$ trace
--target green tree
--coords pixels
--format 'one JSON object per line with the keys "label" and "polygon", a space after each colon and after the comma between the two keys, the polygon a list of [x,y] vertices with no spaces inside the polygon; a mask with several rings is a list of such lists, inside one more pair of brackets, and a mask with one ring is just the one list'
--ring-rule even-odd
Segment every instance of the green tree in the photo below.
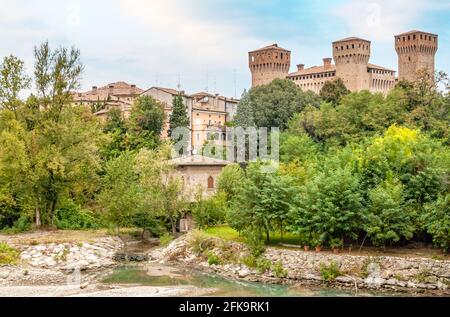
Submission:
{"label": "green tree", "polygon": [[281,161],[285,163],[291,162],[295,160],[304,161],[317,153],[319,148],[317,144],[310,138],[304,134],[300,135],[296,135],[289,133],[283,133],[281,136],[280,152],[281,156]]}
{"label": "green tree", "polygon": [[130,125],[129,129],[130,133],[129,140],[131,149],[139,151],[140,149],[145,148],[153,149],[157,147],[160,141],[160,137],[163,130],[165,119],[164,105],[150,96],[144,95],[136,99],[132,109],[129,125]]}
{"label": "green tree", "polygon": [[221,174],[218,180],[218,191],[226,194],[228,200],[232,200],[235,196],[245,178],[245,174],[243,169],[237,164],[230,164],[223,169]]}
{"label": "green tree", "polygon": [[356,239],[362,224],[363,203],[359,187],[360,183],[359,176],[353,172],[349,166],[341,167],[339,163],[335,162],[336,158],[330,158],[331,162],[328,162],[323,171],[317,173],[316,177],[306,182],[302,187],[294,205],[291,211],[291,216],[292,220],[291,231],[309,238],[316,237],[316,240],[320,237],[320,241],[314,241],[314,243],[323,244],[325,239],[342,239],[345,237]]}
{"label": "green tree", "polygon": [[[25,193],[20,200],[14,192],[16,206],[21,209],[23,213],[29,214],[33,211],[32,217],[38,227],[43,224],[54,225],[55,212],[65,197],[75,197],[84,203],[91,199],[96,190],[97,175],[100,165],[99,147],[104,143],[104,137],[96,120],[86,109],[73,106],[72,101],[72,91],[79,87],[79,81],[83,68],[80,61],[80,54],[78,50],[62,48],[55,50],[50,49],[47,42],[35,48],[35,63],[34,80],[38,94],[29,98],[26,103],[16,110],[16,120],[7,119],[0,133],[10,131],[11,125],[17,127],[19,132],[14,136],[19,146],[24,147],[24,160],[26,169],[16,176],[22,178],[21,190]],[[7,158],[10,154],[4,152],[3,156]]]}
{"label": "green tree", "polygon": [[294,195],[295,188],[290,178],[278,174],[266,173],[263,168],[265,163],[251,163],[247,169],[246,178],[238,189],[232,202],[228,216],[228,221],[232,227],[241,232],[251,232],[258,235],[264,233],[268,242],[270,241],[270,232],[275,228],[279,229],[283,231],[287,222],[288,214],[291,208],[290,203]]}
{"label": "green tree", "polygon": [[171,150],[169,145],[164,144],[157,150],[142,149],[136,159],[136,170],[140,176],[140,185],[145,193],[145,198],[143,202],[147,207],[148,210],[153,210],[153,213],[159,216],[165,217],[170,224],[172,233],[175,236],[177,232],[177,223],[182,213],[186,210],[187,204],[187,200],[182,179],[175,173],[175,166],[171,165],[169,161]]}
{"label": "green tree", "polygon": [[255,127],[255,123],[254,118],[252,104],[251,99],[251,95],[246,91],[245,91],[242,96],[240,100],[236,115],[235,121],[235,125],[238,127],[247,128],[251,127]]}
{"label": "green tree", "polygon": [[318,107],[319,101],[319,97],[310,93],[304,93],[290,80],[275,79],[271,84],[256,87],[251,89],[243,98],[238,108],[242,105],[237,116],[236,121],[238,126],[242,125],[243,127],[252,126],[253,122],[258,127],[277,127],[283,130],[287,128],[289,121],[295,113],[302,111],[306,105],[312,104]]}
{"label": "green tree", "polygon": [[199,229],[206,229],[218,225],[224,224],[225,222],[227,210],[227,198],[226,194],[222,192],[215,195],[211,197],[205,199],[201,193],[197,194],[196,201],[193,205],[192,210],[192,214],[194,218],[196,225]]}
{"label": "green tree", "polygon": [[103,130],[106,133],[110,135],[111,139],[106,146],[104,150],[104,156],[108,159],[113,158],[119,156],[123,152],[127,150],[132,150],[128,141],[129,133],[127,123],[122,114],[121,110],[116,108],[112,108],[108,113],[108,118]]}
{"label": "green tree", "polygon": [[[183,102],[183,97],[180,95],[176,95],[173,100],[172,113],[170,117],[170,126],[169,135],[172,136],[172,133],[175,129],[180,128],[185,128],[189,129],[190,127],[190,122],[186,107]],[[178,139],[176,140],[172,140],[176,142],[181,141]]]}
{"label": "green tree", "polygon": [[320,97],[326,102],[332,103],[335,107],[336,106],[341,103],[340,102],[343,97],[349,94],[350,94],[350,92],[347,88],[342,80],[343,79],[338,78],[332,81],[327,81],[322,88],[320,92]]}
{"label": "green tree", "polygon": [[135,154],[128,152],[124,152],[119,156],[112,159],[106,163],[105,174],[102,180],[102,189],[97,198],[97,202],[102,211],[106,214],[107,219],[118,227],[125,227],[131,224],[134,216],[140,212],[142,208],[142,191],[139,185],[139,178],[134,168],[135,158]]}
{"label": "green tree", "polygon": [[25,72],[23,61],[12,55],[5,57],[0,67],[0,109],[7,109],[13,111],[17,117],[17,110],[20,106],[22,102],[20,99],[19,94],[24,89],[30,88],[31,80]]}
{"label": "green tree", "polygon": [[369,210],[365,224],[365,228],[374,245],[381,246],[385,246],[387,242],[397,242],[404,238],[408,240],[413,237],[415,229],[412,216],[405,203],[404,196],[404,186],[397,180],[390,176],[387,180],[381,183],[369,193]]}
{"label": "green tree", "polygon": [[431,235],[432,235],[435,245],[447,251],[450,249],[450,194],[446,193],[448,194],[440,196],[435,202],[426,205],[425,210],[422,221],[423,221],[425,230]]}

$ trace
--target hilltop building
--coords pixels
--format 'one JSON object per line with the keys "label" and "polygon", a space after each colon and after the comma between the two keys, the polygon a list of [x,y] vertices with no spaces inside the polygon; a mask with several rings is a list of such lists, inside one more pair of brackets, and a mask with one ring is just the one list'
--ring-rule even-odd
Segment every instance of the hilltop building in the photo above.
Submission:
{"label": "hilltop building", "polygon": [[157,87],[153,87],[145,91],[139,88],[134,85],[130,85],[124,82],[112,83],[100,88],[94,87],[89,91],[82,93],[74,93],[74,99],[76,104],[88,106],[95,110],[95,115],[102,120],[107,120],[110,109],[121,109],[124,119],[130,116],[132,107],[134,102],[137,97],[144,95],[150,96],[164,104],[166,117],[166,121],[162,135],[163,139],[169,137],[169,120],[172,113],[172,106],[174,97],[180,95],[186,108],[188,116],[190,120],[190,142],[189,146],[192,153],[201,153],[206,143],[213,144],[222,147],[227,146],[230,136],[227,131],[226,126],[226,122],[233,121],[237,112],[237,108],[239,100],[205,92],[197,93],[190,95],[185,92],[169,88]]}
{"label": "hilltop building", "polygon": [[115,108],[121,109],[125,118],[129,117],[134,100],[144,91],[133,84],[129,84],[125,82],[118,82],[114,83],[111,83],[103,87],[98,88],[97,86],[93,86],[91,90],[83,93],[74,93],[73,97],[76,104],[88,106],[97,111],[97,115],[104,118],[106,116],[110,109]]}
{"label": "hilltop building", "polygon": [[267,84],[276,79],[287,79],[291,80],[304,91],[310,90],[318,94],[326,82],[340,77],[346,86],[351,91],[367,90],[387,94],[395,85],[398,79],[416,80],[419,69],[423,69],[434,74],[435,66],[435,57],[438,47],[438,35],[419,31],[412,31],[395,36],[395,45],[399,58],[399,79],[396,78],[396,71],[370,63],[371,51],[371,41],[355,37],[346,38],[332,43],[333,58],[328,57],[323,59],[323,65],[306,68],[304,64],[297,65],[297,72],[289,73],[291,62],[291,52],[274,44],[255,51],[249,52],[249,65],[252,75],[252,87]]}

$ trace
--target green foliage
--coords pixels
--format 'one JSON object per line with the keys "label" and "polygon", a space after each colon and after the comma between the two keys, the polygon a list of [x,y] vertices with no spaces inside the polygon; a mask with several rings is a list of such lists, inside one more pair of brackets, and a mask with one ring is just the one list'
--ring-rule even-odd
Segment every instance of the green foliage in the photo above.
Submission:
{"label": "green foliage", "polygon": [[272,270],[275,276],[275,277],[280,278],[284,278],[288,277],[288,272],[284,267],[283,263],[281,260],[277,262],[272,266]]}
{"label": "green foliage", "polygon": [[102,223],[99,220],[98,215],[94,215],[91,211],[82,209],[82,208],[71,201],[64,202],[64,206],[56,211],[56,219],[55,223],[58,229],[73,230],[98,229],[102,227]]}
{"label": "green foliage", "polygon": [[[189,128],[190,126],[190,122],[186,107],[183,102],[183,97],[180,95],[178,95],[174,97],[173,101],[172,114],[171,114],[169,122],[170,126],[169,134],[171,135],[173,131],[177,128]],[[176,141],[180,141],[178,140],[173,140]]]}
{"label": "green foliage", "polygon": [[[293,219],[293,223],[290,228],[294,232],[301,235],[315,236],[315,241],[311,241],[316,245],[323,245],[325,238],[331,239],[345,237],[357,238],[358,229],[362,227],[362,217],[363,207],[361,194],[359,190],[360,180],[358,175],[352,172],[350,167],[328,166],[324,172],[319,172],[315,178],[311,179],[301,188],[301,192],[297,199],[297,204],[292,208],[291,215]],[[337,163],[333,161],[329,163]]]}
{"label": "green foliage", "polygon": [[22,90],[30,88],[31,84],[31,79],[27,75],[25,71],[24,62],[11,54],[10,56],[4,58],[2,63],[0,65],[0,109],[7,109],[15,113],[16,113],[22,102],[19,95]]}
{"label": "green foliage", "polygon": [[166,247],[170,245],[170,244],[174,239],[175,238],[171,235],[172,234],[166,233],[160,237],[160,245],[164,247]]}
{"label": "green foliage", "polygon": [[433,240],[435,245],[447,251],[450,249],[450,194],[439,197],[437,201],[430,203],[425,206],[425,212],[422,219],[426,231],[433,236]]}
{"label": "green foliage", "polygon": [[331,282],[335,280],[337,278],[343,275],[341,271],[340,272],[340,267],[338,263],[334,262],[329,265],[322,264],[320,267],[320,273],[322,277],[325,282]]}
{"label": "green foliage", "polygon": [[231,164],[223,168],[221,175],[218,180],[218,191],[221,193],[226,193],[227,199],[231,200],[235,197],[237,193],[239,188],[244,180],[245,176],[244,170],[237,164]]}
{"label": "green foliage", "polygon": [[192,214],[194,218],[196,224],[199,229],[206,229],[217,225],[224,224],[227,210],[226,195],[222,193],[220,193],[205,200],[201,196],[201,195],[197,197],[197,201],[194,205],[192,210]]}
{"label": "green foliage", "polygon": [[143,95],[136,99],[131,112],[129,126],[130,124],[129,140],[132,150],[139,150],[144,148],[151,149],[155,149],[158,145],[160,141],[160,137],[164,127],[165,117],[164,104],[152,98],[151,96]]}
{"label": "green foliage", "polygon": [[253,88],[246,94],[243,97],[238,108],[238,113],[236,119],[236,125],[243,127],[255,126],[258,127],[278,127],[282,130],[286,129],[293,114],[297,113],[303,110],[306,105],[311,104],[318,105],[320,103],[318,96],[310,93],[303,93],[291,80],[285,80],[277,79],[269,84]]}
{"label": "green foliage", "polygon": [[212,253],[208,256],[208,264],[211,266],[216,265],[220,265],[221,261],[219,257],[216,254]]}
{"label": "green foliage", "polygon": [[267,272],[271,269],[272,265],[272,262],[268,259],[264,257],[260,256],[256,261],[256,271],[257,269],[258,273],[263,274]]}
{"label": "green foliage", "polygon": [[397,242],[403,237],[408,240],[412,238],[415,230],[413,219],[407,207],[404,202],[403,185],[397,180],[391,177],[381,183],[369,193],[369,197],[370,201],[368,206],[370,211],[365,222],[365,228],[374,245],[383,246],[388,242]]}
{"label": "green foliage", "polygon": [[261,256],[265,251],[266,250],[265,246],[264,241],[260,233],[252,231],[245,231],[244,236],[245,242],[247,246],[252,257],[257,258]]}
{"label": "green foliage", "polygon": [[8,234],[16,234],[25,232],[31,230],[32,226],[32,224],[28,216],[24,215],[22,215],[18,220],[13,223],[12,227],[7,227],[2,230],[3,233]]}
{"label": "green foliage", "polygon": [[341,102],[342,98],[347,95],[351,93],[350,92],[346,87],[342,79],[338,78],[338,79],[331,81],[327,81],[323,86],[320,92],[320,97],[321,97],[323,101],[331,103],[336,106],[337,105]]}
{"label": "green foliage", "polygon": [[0,242],[0,266],[13,265],[17,264],[19,260],[20,257],[20,253],[15,249],[11,247],[7,244],[6,243]]}
{"label": "green foliage", "polygon": [[315,142],[310,138],[306,135],[295,135],[287,133],[282,133],[281,138],[280,153],[282,162],[287,163],[297,160],[300,161],[305,161],[309,159],[313,156],[318,153],[319,148]]}
{"label": "green foliage", "polygon": [[133,216],[140,211],[141,201],[141,191],[138,185],[138,177],[134,170],[134,165],[135,155],[129,152],[123,152],[120,156],[107,162],[105,168],[105,174],[102,181],[103,188],[97,199],[99,205],[106,214],[107,219],[118,226],[124,227],[132,224]]}
{"label": "green foliage", "polygon": [[287,225],[288,216],[295,193],[296,189],[291,178],[287,176],[276,173],[267,173],[264,168],[268,165],[261,163],[251,163],[247,169],[247,178],[242,182],[235,199],[233,199],[228,216],[228,223],[235,229],[241,232],[246,230],[254,232],[259,232],[263,231],[268,242],[270,242],[270,233],[273,228],[278,228],[282,233]]}

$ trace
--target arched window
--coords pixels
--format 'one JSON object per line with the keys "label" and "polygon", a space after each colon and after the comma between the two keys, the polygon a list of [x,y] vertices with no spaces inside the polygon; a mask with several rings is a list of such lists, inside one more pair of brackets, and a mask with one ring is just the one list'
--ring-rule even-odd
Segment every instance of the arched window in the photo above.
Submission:
{"label": "arched window", "polygon": [[211,175],[208,179],[208,189],[213,189],[215,188],[214,179]]}

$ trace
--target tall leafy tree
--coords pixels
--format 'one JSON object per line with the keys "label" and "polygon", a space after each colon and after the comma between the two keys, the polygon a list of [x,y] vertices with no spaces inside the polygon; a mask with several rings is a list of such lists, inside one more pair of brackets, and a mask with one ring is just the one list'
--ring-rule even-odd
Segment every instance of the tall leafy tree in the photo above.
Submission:
{"label": "tall leafy tree", "polygon": [[0,65],[0,109],[7,109],[13,111],[17,117],[17,110],[20,106],[22,102],[20,99],[19,94],[24,89],[30,88],[31,80],[25,72],[23,61],[12,55],[4,58],[3,62]]}
{"label": "tall leafy tree", "polygon": [[254,123],[256,127],[266,127],[268,128],[277,127],[283,130],[287,128],[289,122],[293,115],[303,110],[308,105],[319,106],[320,102],[320,98],[316,95],[309,93],[302,92],[292,81],[277,79],[270,84],[252,88],[243,98],[238,108],[242,106],[242,108],[238,114],[235,122],[244,126],[250,126]]}
{"label": "tall leafy tree", "polygon": [[[185,128],[189,129],[190,127],[190,122],[186,107],[184,104],[182,95],[178,95],[173,98],[172,112],[169,123],[170,123],[170,128],[169,132],[170,136],[172,135],[172,131],[173,131],[178,128]],[[179,140],[175,140],[173,141],[177,141]]]}
{"label": "tall leafy tree", "polygon": [[413,237],[415,229],[412,215],[405,204],[403,192],[403,184],[389,175],[387,180],[381,183],[369,193],[369,212],[365,224],[365,228],[373,243],[378,246],[385,246],[387,242],[398,242],[401,238],[409,239]]}
{"label": "tall leafy tree", "polygon": [[148,148],[152,149],[156,148],[159,143],[161,134],[163,130],[165,119],[164,104],[156,100],[150,96],[144,95],[136,99],[132,109],[129,125],[130,125],[130,145],[132,150],[139,150],[143,148]]}
{"label": "tall leafy tree", "polygon": [[[50,225],[54,224],[56,210],[59,206],[64,197],[74,197],[84,203],[92,198],[96,190],[97,172],[100,167],[99,145],[103,144],[104,138],[97,122],[87,109],[73,106],[72,101],[72,91],[78,88],[83,68],[78,50],[62,48],[51,50],[47,42],[35,48],[35,65],[34,78],[37,94],[29,98],[27,102],[16,111],[18,120],[9,121],[9,125],[20,126],[21,132],[16,134],[16,139],[25,149],[26,172],[15,176],[23,179],[22,189],[26,192],[25,199],[16,199],[16,202],[24,212],[34,211],[30,216],[38,227],[43,224]],[[2,132],[7,132],[9,128],[4,127]],[[3,156],[8,157],[8,153],[4,151]]]}
{"label": "tall leafy tree", "polygon": [[327,81],[322,88],[320,92],[320,97],[326,102],[332,103],[336,107],[340,102],[343,97],[349,94],[350,94],[350,92],[345,85],[341,78],[337,78],[336,80],[331,81]]}

